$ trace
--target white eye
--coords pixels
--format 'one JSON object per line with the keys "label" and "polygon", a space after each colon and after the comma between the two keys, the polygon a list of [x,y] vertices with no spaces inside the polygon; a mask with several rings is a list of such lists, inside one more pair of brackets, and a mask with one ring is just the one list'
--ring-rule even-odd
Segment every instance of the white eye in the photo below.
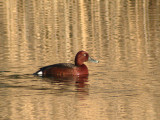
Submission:
{"label": "white eye", "polygon": [[86,54],[83,55],[86,56]]}

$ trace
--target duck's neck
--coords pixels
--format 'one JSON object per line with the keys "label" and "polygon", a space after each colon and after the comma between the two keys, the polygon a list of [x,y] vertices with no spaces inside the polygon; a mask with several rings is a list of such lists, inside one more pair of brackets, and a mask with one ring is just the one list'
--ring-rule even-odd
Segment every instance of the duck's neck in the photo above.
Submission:
{"label": "duck's neck", "polygon": [[83,63],[81,60],[75,59],[75,64],[76,66],[80,66],[84,64]]}

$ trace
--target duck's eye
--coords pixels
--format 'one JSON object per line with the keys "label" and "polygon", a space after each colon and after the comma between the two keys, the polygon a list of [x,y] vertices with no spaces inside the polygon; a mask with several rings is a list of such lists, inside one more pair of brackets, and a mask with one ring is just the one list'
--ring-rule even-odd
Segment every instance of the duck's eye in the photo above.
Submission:
{"label": "duck's eye", "polygon": [[85,53],[84,56],[87,56]]}

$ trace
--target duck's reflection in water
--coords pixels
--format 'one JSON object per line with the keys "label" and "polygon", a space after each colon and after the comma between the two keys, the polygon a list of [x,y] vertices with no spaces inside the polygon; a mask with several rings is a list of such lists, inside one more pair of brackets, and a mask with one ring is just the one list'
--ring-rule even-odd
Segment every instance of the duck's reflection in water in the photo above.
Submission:
{"label": "duck's reflection in water", "polygon": [[79,95],[88,95],[89,89],[88,79],[88,75],[82,75],[84,76],[80,75],[82,76],[76,76],[60,77],[43,77],[43,81],[44,80],[47,82],[51,83],[51,86],[52,84],[54,90],[58,90],[57,92],[65,93],[68,92],[68,93],[71,92],[77,93],[77,91]]}

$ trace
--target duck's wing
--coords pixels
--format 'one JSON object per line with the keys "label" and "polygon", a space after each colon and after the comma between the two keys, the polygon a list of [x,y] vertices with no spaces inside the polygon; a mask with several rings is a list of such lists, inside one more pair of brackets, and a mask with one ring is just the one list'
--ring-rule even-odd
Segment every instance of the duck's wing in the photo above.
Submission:
{"label": "duck's wing", "polygon": [[40,70],[44,71],[42,70],[46,69],[53,67],[64,68],[71,68],[75,67],[75,65],[70,63],[58,63],[60,64],[55,64],[47,66],[40,68]]}
{"label": "duck's wing", "polygon": [[46,66],[41,68],[36,72],[35,71],[34,75],[42,75],[43,71],[45,70],[53,67],[54,68],[62,68],[73,69],[71,68],[75,67],[75,65],[70,63],[58,63],[60,64],[55,64]]}

